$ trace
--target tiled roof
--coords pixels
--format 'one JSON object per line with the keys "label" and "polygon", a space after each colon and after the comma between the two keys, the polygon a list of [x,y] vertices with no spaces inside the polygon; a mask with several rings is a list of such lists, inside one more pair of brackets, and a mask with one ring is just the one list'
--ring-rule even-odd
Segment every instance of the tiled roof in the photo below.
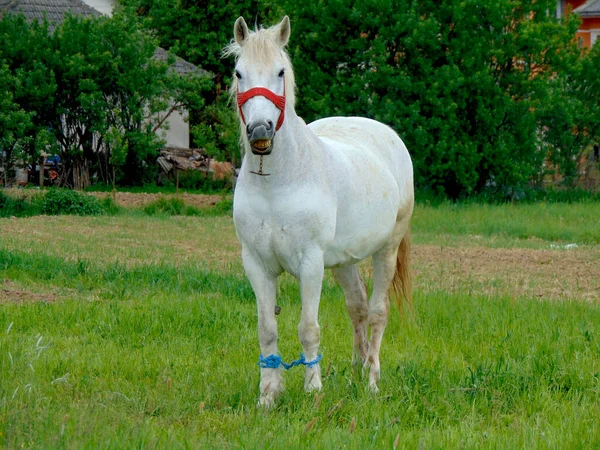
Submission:
{"label": "tiled roof", "polygon": [[27,20],[37,20],[41,21],[45,18],[52,23],[58,23],[62,21],[66,13],[70,13],[74,15],[89,16],[101,16],[102,14],[79,0],[0,0],[0,12],[22,13]]}
{"label": "tiled roof", "polygon": [[600,0],[589,0],[584,4],[574,10],[574,12],[583,17],[600,17]]}
{"label": "tiled roof", "polygon": [[[171,67],[175,69],[179,74],[184,75],[192,73],[203,77],[212,75],[209,72],[204,70],[189,62],[179,57],[175,56],[175,63]],[[154,53],[154,58],[166,62],[168,59],[168,53],[164,48],[158,47]]]}

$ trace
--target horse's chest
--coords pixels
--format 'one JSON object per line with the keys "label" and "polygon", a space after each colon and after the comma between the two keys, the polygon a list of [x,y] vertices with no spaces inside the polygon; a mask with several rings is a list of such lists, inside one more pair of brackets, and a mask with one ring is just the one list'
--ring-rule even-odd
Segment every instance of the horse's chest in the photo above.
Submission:
{"label": "horse's chest", "polygon": [[323,248],[333,237],[335,233],[335,216],[332,208],[327,208],[328,201],[322,199],[318,200],[313,196],[300,195],[278,201],[272,199],[268,202],[256,198],[245,202],[235,202],[240,206],[234,208],[234,219],[237,233],[243,243],[257,252],[263,261],[270,261],[280,265],[289,272],[295,273],[302,260],[305,252],[316,247]]}

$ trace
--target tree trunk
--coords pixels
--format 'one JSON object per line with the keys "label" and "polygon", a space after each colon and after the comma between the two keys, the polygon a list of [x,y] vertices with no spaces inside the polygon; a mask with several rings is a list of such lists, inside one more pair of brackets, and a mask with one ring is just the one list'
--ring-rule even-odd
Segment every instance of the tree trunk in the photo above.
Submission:
{"label": "tree trunk", "polygon": [[74,162],[73,169],[73,188],[76,190],[82,190],[91,185],[91,182],[89,172],[89,168],[86,159],[79,159]]}
{"label": "tree trunk", "polygon": [[39,173],[39,187],[42,188],[44,187],[44,176],[45,168],[46,156],[42,154],[39,164],[40,164]]}

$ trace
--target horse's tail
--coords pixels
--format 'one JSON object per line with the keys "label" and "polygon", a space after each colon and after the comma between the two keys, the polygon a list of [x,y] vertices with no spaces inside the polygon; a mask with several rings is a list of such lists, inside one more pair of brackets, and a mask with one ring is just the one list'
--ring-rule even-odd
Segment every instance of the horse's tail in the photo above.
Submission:
{"label": "horse's tail", "polygon": [[412,281],[409,268],[410,262],[410,228],[406,233],[402,240],[398,250],[396,268],[392,283],[392,289],[398,307],[401,312],[403,311],[403,298],[408,305],[410,311],[412,311]]}

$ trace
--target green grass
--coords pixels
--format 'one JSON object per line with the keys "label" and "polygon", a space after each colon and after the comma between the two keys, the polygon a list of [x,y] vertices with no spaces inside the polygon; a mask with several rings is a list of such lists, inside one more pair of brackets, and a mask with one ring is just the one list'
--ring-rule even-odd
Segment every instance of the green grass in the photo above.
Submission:
{"label": "green grass", "polygon": [[556,203],[510,204],[493,205],[473,203],[460,204],[444,203],[434,206],[426,204],[416,204],[412,224],[413,229],[418,230],[422,241],[438,241],[448,236],[477,236],[492,237],[496,240],[542,240],[548,242],[565,242],[581,244],[600,244],[600,202],[582,202],[580,203]]}
{"label": "green grass", "polygon": [[[256,310],[252,290],[241,269],[230,217],[176,217],[120,214],[113,216],[0,219],[0,392],[0,448],[394,448],[474,448],[592,448],[600,446],[600,307],[574,299],[558,302],[487,295],[483,292],[453,293],[419,286],[438,282],[439,273],[423,274],[416,292],[414,319],[403,318],[394,310],[382,346],[382,377],[379,394],[369,393],[364,375],[350,365],[352,331],[339,287],[327,276],[320,308],[324,381],[322,399],[303,392],[303,372],[298,367],[285,374],[287,389],[269,413],[257,407],[258,387]],[[412,231],[416,242],[437,244],[442,234],[460,245],[474,235],[482,236],[478,245],[490,246],[529,242],[534,235],[546,247],[552,241],[588,243],[577,252],[595,251],[597,240],[590,238],[580,214],[592,221],[598,204],[575,205],[418,206]],[[296,333],[300,313],[298,284],[290,276],[283,276],[279,289],[279,344],[284,360],[295,359],[301,350]],[[552,216],[563,217],[562,227],[553,224]],[[19,301],[2,298],[17,292]],[[496,240],[496,230],[502,230],[504,238]]]}

